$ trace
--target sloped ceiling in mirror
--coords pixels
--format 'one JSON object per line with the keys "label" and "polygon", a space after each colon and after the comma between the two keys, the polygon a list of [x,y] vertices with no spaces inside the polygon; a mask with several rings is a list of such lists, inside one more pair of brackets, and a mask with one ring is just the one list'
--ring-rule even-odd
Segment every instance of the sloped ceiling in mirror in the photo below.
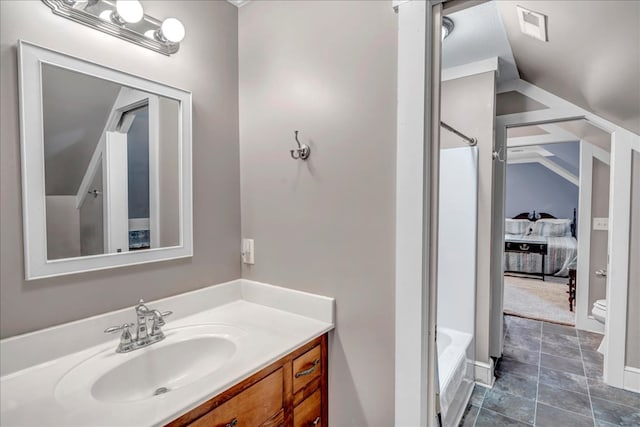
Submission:
{"label": "sloped ceiling in mirror", "polygon": [[[46,195],[75,195],[104,128],[108,116],[120,89],[120,85],[79,73],[72,73],[68,70],[48,65],[43,66],[43,80],[47,83],[43,85],[44,134],[46,138],[44,143]],[[62,98],[65,103],[59,103]]]}

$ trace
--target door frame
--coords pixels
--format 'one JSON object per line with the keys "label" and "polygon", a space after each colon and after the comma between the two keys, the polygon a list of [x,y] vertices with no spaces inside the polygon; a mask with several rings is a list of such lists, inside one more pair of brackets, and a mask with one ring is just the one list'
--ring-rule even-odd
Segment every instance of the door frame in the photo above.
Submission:
{"label": "door frame", "polygon": [[398,14],[398,83],[396,181],[396,267],[395,288],[396,292],[395,311],[395,426],[436,426],[436,349],[435,340],[437,260],[439,129],[440,100],[440,51],[441,47],[440,26],[432,23],[441,21],[443,0],[414,1],[403,0],[392,3]]}
{"label": "door frame", "polygon": [[[626,352],[629,273],[629,264],[631,211],[632,169],[633,151],[640,151],[640,136],[629,134],[621,135],[612,146],[611,159],[611,169],[608,242],[609,248],[609,262],[607,268],[609,285],[607,289],[607,313],[605,325],[605,334],[606,338],[603,376],[606,383],[617,387],[640,392],[640,369],[630,367],[626,367]],[[612,286],[613,283],[623,283],[627,286],[623,291],[620,287]]]}
{"label": "door frame", "polygon": [[[614,155],[617,144],[640,144],[640,136],[635,134],[536,86],[523,80],[513,80],[499,86],[497,93],[516,91],[545,105],[546,109],[496,116],[496,151],[506,150],[507,130],[510,127],[583,119],[605,131],[610,133],[612,151],[611,176],[614,177],[616,165]],[[603,377],[607,384],[622,388],[624,384],[624,356],[626,345],[626,304],[628,292],[628,261],[619,260],[608,265],[608,285],[607,292],[608,306],[605,329],[607,333],[607,351],[605,357]],[[504,248],[500,243],[504,237],[504,219],[505,215],[504,196],[506,177],[506,168],[504,162],[496,162],[494,185],[494,194],[503,194],[493,200],[494,210],[492,221],[492,258],[492,295],[490,347],[492,356],[501,357],[503,345],[503,300],[504,284],[502,271]],[[609,249],[624,242],[625,224],[611,220],[609,226]],[[609,217],[613,219],[614,209],[619,209],[614,199],[629,188],[623,183],[616,182],[612,178],[610,185]],[[628,218],[626,229],[628,235]]]}
{"label": "door frame", "polygon": [[[593,166],[593,158],[597,159],[610,166],[610,154],[598,147],[585,141],[580,142],[580,178],[577,234],[578,238],[578,256],[576,278],[577,283],[590,283],[591,272],[590,267],[591,250],[592,210]],[[576,289],[576,328],[604,333],[604,325],[594,319],[591,313],[589,302],[589,290],[579,286]],[[604,285],[608,288],[606,280]]]}

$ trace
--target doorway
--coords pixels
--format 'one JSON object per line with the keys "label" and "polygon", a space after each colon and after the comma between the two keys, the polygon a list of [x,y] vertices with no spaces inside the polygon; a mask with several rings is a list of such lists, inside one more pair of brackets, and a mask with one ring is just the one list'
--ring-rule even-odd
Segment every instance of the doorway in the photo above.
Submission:
{"label": "doorway", "polygon": [[[504,314],[572,326],[576,326],[576,313],[585,307],[576,305],[576,291],[578,282],[588,290],[593,287],[592,295],[596,295],[596,286],[589,286],[582,269],[590,268],[584,263],[578,268],[581,255],[590,258],[589,241],[595,239],[592,263],[606,265],[607,241],[606,230],[593,234],[588,227],[578,228],[578,216],[586,223],[590,223],[593,212],[605,222],[608,214],[608,163],[596,169],[599,175],[596,197],[592,197],[593,166],[580,158],[585,155],[592,157],[595,150],[605,152],[566,128],[585,127],[584,121],[571,121],[509,128],[507,132],[507,148],[503,159],[506,164],[504,202],[505,209],[504,260]],[[601,299],[605,288],[601,282],[597,296]],[[586,243],[585,253],[581,254],[580,247],[582,242]],[[592,208],[591,200],[598,201]],[[606,166],[606,174],[601,173]]]}
{"label": "doorway", "polygon": [[[637,381],[636,371],[625,365],[626,361],[619,355],[634,347],[634,341],[624,338],[632,323],[627,308],[628,295],[635,289],[629,274],[631,219],[629,203],[632,183],[631,164],[632,154],[640,141],[638,136],[568,102],[523,81],[518,81],[499,88],[499,93],[516,90],[522,95],[532,98],[549,108],[539,110],[505,114],[496,117],[496,152],[505,152],[508,148],[508,129],[526,126],[537,126],[543,124],[558,124],[581,139],[581,175],[588,176],[586,165],[592,165],[591,172],[592,178],[591,192],[596,191],[600,178],[592,179],[595,174],[610,176],[611,186],[601,195],[594,196],[581,189],[577,230],[579,244],[577,270],[576,306],[577,312],[576,327],[581,330],[601,332],[605,330],[605,339],[601,349],[604,353],[603,379],[606,384],[636,390],[640,389],[637,385],[625,386]],[[491,355],[498,357],[502,355],[505,339],[503,325],[504,284],[501,269],[504,253],[503,243],[505,204],[506,162],[498,161],[496,165],[496,179],[494,183],[496,209],[492,224],[493,241],[492,246],[493,294]],[[575,129],[578,124],[588,130],[596,129],[607,137],[608,144],[602,144]],[[597,251],[590,250],[595,243],[607,241],[602,259],[596,259]],[[604,303],[607,307],[595,317],[593,307],[596,302]],[[607,163],[610,156],[610,173],[598,171],[602,163]],[[594,203],[609,200],[609,205],[594,211]],[[616,298],[620,299],[617,310],[612,309],[611,303]],[[621,160],[617,163],[613,160],[617,151]],[[628,157],[623,158],[619,151],[624,150]],[[582,217],[588,212],[592,212],[591,216]],[[616,221],[615,214],[622,218]],[[612,265],[614,258],[618,264]],[[616,243],[615,236],[621,241]]]}

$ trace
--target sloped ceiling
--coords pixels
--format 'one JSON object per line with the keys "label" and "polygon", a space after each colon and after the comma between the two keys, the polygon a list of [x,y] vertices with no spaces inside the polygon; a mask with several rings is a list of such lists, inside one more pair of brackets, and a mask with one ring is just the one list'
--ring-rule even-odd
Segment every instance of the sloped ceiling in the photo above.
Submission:
{"label": "sloped ceiling", "polygon": [[[521,78],[635,133],[640,135],[640,1],[552,0],[501,0],[495,2],[500,12]],[[542,42],[521,33],[516,12],[516,5],[548,15],[548,43]]]}
{"label": "sloped ceiling", "polygon": [[121,86],[117,84],[98,78],[50,65],[43,64],[43,116],[45,172],[45,189],[47,195],[75,195],[77,192]]}

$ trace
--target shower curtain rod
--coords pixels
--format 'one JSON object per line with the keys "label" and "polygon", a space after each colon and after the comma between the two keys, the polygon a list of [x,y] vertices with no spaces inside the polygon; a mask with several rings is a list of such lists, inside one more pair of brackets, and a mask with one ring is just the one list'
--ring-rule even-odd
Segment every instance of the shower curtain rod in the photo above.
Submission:
{"label": "shower curtain rod", "polygon": [[457,130],[450,126],[444,122],[440,121],[440,125],[446,129],[460,137],[468,142],[470,146],[474,146],[478,143],[476,138],[469,137],[463,134]]}

